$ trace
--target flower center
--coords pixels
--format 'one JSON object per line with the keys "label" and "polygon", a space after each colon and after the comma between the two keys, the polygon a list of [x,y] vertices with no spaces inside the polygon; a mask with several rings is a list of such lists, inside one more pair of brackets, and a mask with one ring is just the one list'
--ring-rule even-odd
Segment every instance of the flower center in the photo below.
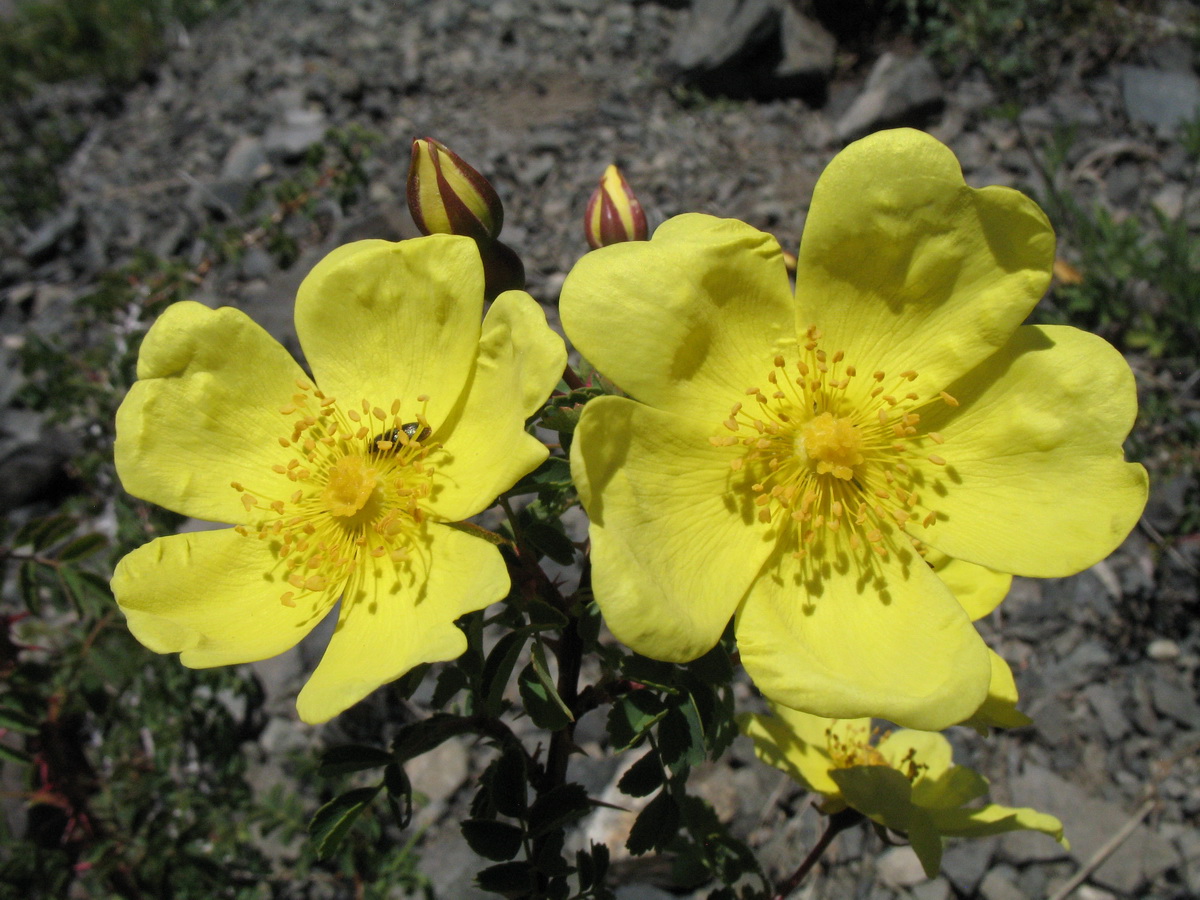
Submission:
{"label": "flower center", "polygon": [[854,468],[864,463],[863,448],[863,439],[851,417],[835,417],[831,412],[824,412],[800,426],[795,441],[796,452],[815,463],[816,472],[821,475],[830,474],[839,479],[847,481],[854,479]]}
{"label": "flower center", "polygon": [[887,760],[872,743],[872,738],[881,737],[877,729],[873,730],[867,725],[844,726],[840,735],[831,728],[826,731],[828,752],[836,768],[848,768],[858,766],[889,766]]}
{"label": "flower center", "polygon": [[745,401],[734,404],[720,434],[709,438],[714,446],[741,446],[746,451],[732,459],[735,493],[750,497],[760,521],[777,525],[780,534],[795,533],[795,558],[802,558],[819,548],[828,557],[826,544],[847,542],[853,552],[868,548],[885,559],[890,551],[916,541],[902,533],[919,523],[928,528],[939,514],[923,502],[922,493],[931,486],[925,462],[943,468],[947,460],[929,450],[945,441],[940,433],[921,429],[921,410],[933,401],[958,406],[956,399],[945,393],[923,398],[908,388],[918,375],[910,370],[891,377],[879,370],[864,378],[839,350],[830,355],[819,346],[820,331],[810,326],[794,362],[777,355],[764,387],[747,387]]}
{"label": "flower center", "polygon": [[[441,450],[422,411],[403,416],[401,399],[394,400],[387,411],[364,400],[356,407],[344,407],[302,379],[291,403],[280,411],[294,418],[291,434],[279,437],[280,461],[270,467],[280,480],[278,491],[268,494],[249,491],[241,483],[232,483],[247,510],[262,513],[255,523],[236,526],[238,533],[269,542],[290,588],[279,597],[284,605],[295,607],[299,593],[323,593],[343,586],[364,559],[388,557],[397,565],[408,561],[432,491],[434,464]],[[429,397],[417,397],[423,411]]]}
{"label": "flower center", "polygon": [[338,517],[347,517],[352,516],[364,507],[374,493],[378,481],[375,470],[369,466],[366,460],[358,456],[344,456],[337,460],[329,469],[326,486],[322,494],[322,500],[331,515]]}

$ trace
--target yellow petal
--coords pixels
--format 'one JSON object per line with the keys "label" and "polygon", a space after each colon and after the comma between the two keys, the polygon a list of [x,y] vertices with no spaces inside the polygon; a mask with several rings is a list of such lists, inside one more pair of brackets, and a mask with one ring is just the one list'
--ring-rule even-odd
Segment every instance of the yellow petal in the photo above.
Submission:
{"label": "yellow petal", "polygon": [[1005,572],[1036,577],[1060,577],[1080,571],[1111,553],[1135,525],[1147,500],[1147,475],[1142,466],[1124,462],[1122,443],[1137,413],[1133,374],[1119,353],[1099,337],[1070,327],[1028,326],[1020,328],[1006,347],[949,389],[960,406],[935,405],[922,414],[922,426],[941,433],[946,441],[937,451],[950,464],[923,468],[930,485],[923,499],[939,513],[937,522],[927,529],[911,529],[924,541],[948,555]]}
{"label": "yellow petal", "polygon": [[433,507],[436,514],[452,521],[463,520],[489,506],[495,498],[542,462],[549,453],[543,444],[525,431],[525,419],[540,408],[563,373],[567,355],[561,338],[548,327],[543,310],[528,294],[512,290],[499,296],[485,317],[474,377],[462,406],[438,433],[451,461],[439,464]]}
{"label": "yellow petal", "polygon": [[934,395],[1001,346],[1047,289],[1054,257],[1054,236],[1047,218],[1032,200],[1011,189],[993,186],[977,191],[966,186],[953,152],[926,134],[906,129],[876,133],[849,146],[833,159],[816,184],[801,243],[796,277],[797,321],[800,330],[815,324],[825,333],[821,343],[828,351],[843,350],[847,362],[864,371],[879,370],[892,374],[914,369],[919,375],[911,387],[922,395]]}
{"label": "yellow petal", "polygon": [[781,251],[774,238],[739,221],[689,214],[673,218],[657,229],[651,241],[619,243],[587,254],[573,268],[562,288],[560,307],[565,331],[576,348],[598,369],[634,397],[657,408],[720,422],[748,387],[764,384],[775,353],[794,340],[793,302]]}
{"label": "yellow petal", "polygon": [[140,349],[137,380],[117,411],[114,456],[119,477],[128,493],[186,515],[212,521],[242,523],[248,514],[231,482],[271,497],[281,496],[280,477],[270,469],[279,458],[278,438],[290,435],[293,421],[279,411],[297,390],[295,382],[305,374],[282,346],[243,313],[233,308],[211,309],[191,301],[171,305],[149,330]]}
{"label": "yellow petal", "polygon": [[1031,724],[1032,720],[1016,708],[1018,700],[1018,692],[1011,669],[1004,659],[994,652],[989,650],[992,667],[992,674],[987,698],[978,710],[968,719],[962,723],[986,735],[991,727],[1010,728],[1022,727]]}
{"label": "yellow petal", "polygon": [[[394,243],[373,239],[345,245],[328,254],[305,278],[298,291],[295,314],[298,337],[320,390],[338,400],[343,408],[356,406],[363,398],[386,409],[396,398],[402,402],[401,415],[412,420],[422,409],[435,431],[458,403],[469,378],[478,348],[484,286],[483,268],[473,239],[449,235],[433,235]],[[428,395],[427,404],[416,399]]]}
{"label": "yellow petal", "polygon": [[591,522],[593,590],[610,629],[619,640],[638,652],[656,659],[679,662],[695,659],[715,646],[746,589],[769,552],[763,531],[749,509],[737,509],[726,497],[731,461],[738,448],[714,447],[707,441],[712,431],[692,421],[618,397],[601,397],[586,404],[571,450],[572,475]]}
{"label": "yellow petal", "polygon": [[874,575],[862,572],[862,562],[834,549],[831,559],[821,561],[813,554],[798,562],[782,547],[752,586],[737,613],[735,629],[742,662],[757,687],[776,703],[831,718],[878,716],[908,727],[935,730],[957,723],[972,714],[984,700],[991,672],[986,648],[962,608],[925,563],[913,553],[892,553],[875,561]]}
{"label": "yellow petal", "polygon": [[453,623],[460,615],[483,608],[505,596],[509,587],[508,573],[497,548],[480,539],[436,523],[428,528],[426,540],[413,545],[410,561],[397,564],[387,555],[362,557],[343,597],[337,627],[318,667],[298,697],[297,706],[301,720],[315,725],[340,713],[382,685],[396,679],[419,664],[457,658],[466,648],[465,636]]}
{"label": "yellow petal", "polygon": [[760,760],[779,769],[810,789],[829,797],[840,797],[840,790],[828,773],[835,767],[828,750],[828,729],[836,722],[775,706],[775,715],[743,715],[738,717],[739,730],[753,741],[755,754]]}
{"label": "yellow petal", "polygon": [[1048,834],[1069,850],[1069,843],[1064,836],[1062,823],[1056,817],[1028,808],[1013,808],[996,805],[989,805],[980,809],[955,809],[937,810],[930,813],[936,828],[943,835],[954,837],[980,837],[1018,830],[1032,830]]}
{"label": "yellow petal", "polygon": [[858,766],[834,771],[831,775],[841,789],[848,804],[874,821],[888,828],[906,835],[927,876],[932,878],[938,873],[942,852],[942,841],[930,813],[912,803],[912,788],[907,778],[896,769],[882,766]]}
{"label": "yellow petal", "polygon": [[878,743],[877,748],[891,766],[904,771],[904,761],[910,757],[921,766],[920,777],[927,777],[936,780],[946,773],[953,764],[952,757],[952,749],[948,740],[939,733],[909,729],[900,729],[884,736]]}
{"label": "yellow petal", "polygon": [[157,653],[181,653],[181,663],[196,668],[243,663],[273,657],[293,647],[330,611],[341,586],[323,594],[303,594],[288,607],[280,599],[290,588],[268,543],[238,534],[232,529],[181,534],[158,539],[127,554],[117,566],[112,579],[112,590],[135,638]]}
{"label": "yellow petal", "polygon": [[938,576],[952,592],[974,622],[989,614],[1002,602],[1010,589],[1013,576],[949,557],[931,548],[925,553],[925,558]]}

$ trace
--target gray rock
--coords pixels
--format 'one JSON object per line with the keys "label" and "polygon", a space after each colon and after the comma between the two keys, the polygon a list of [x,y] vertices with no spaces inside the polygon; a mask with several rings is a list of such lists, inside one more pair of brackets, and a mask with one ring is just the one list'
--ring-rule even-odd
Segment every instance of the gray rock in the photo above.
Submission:
{"label": "gray rock", "polygon": [[1108,684],[1097,683],[1088,686],[1083,692],[1094,712],[1106,737],[1113,742],[1121,740],[1132,728],[1128,718],[1122,710],[1122,706],[1113,687]]}
{"label": "gray rock", "polygon": [[1123,66],[1120,75],[1122,96],[1126,111],[1131,119],[1152,125],[1164,136],[1169,135],[1184,121],[1194,118],[1200,105],[1200,78],[1189,72],[1165,71],[1159,69],[1133,66]]}
{"label": "gray rock", "polygon": [[970,896],[975,892],[990,866],[997,842],[995,838],[974,839],[951,842],[944,852],[941,867],[941,873],[950,880],[954,887],[960,894]]}
{"label": "gray rock", "polygon": [[944,94],[940,80],[930,61],[922,56],[905,58],[889,52],[882,55],[874,65],[861,92],[837,121],[835,132],[840,140],[849,140],[886,127],[921,124],[944,107]]}
{"label": "gray rock", "polygon": [[78,207],[72,204],[65,207],[45,221],[21,244],[20,252],[27,262],[34,265],[45,260],[81,223],[80,211]]}
{"label": "gray rock", "polygon": [[220,178],[224,180],[243,182],[253,181],[269,173],[270,164],[261,139],[244,134],[236,140],[226,153],[221,167]]}
{"label": "gray rock", "polygon": [[668,63],[686,76],[694,77],[718,73],[750,54],[774,37],[780,26],[780,0],[695,0],[687,20],[677,33],[668,51]]}
{"label": "gray rock", "polygon": [[311,146],[322,141],[328,126],[324,113],[310,109],[290,109],[284,115],[282,123],[269,129],[263,139],[263,149],[269,157],[291,162],[299,160]]}
{"label": "gray rock", "polygon": [[1009,867],[998,868],[985,874],[979,889],[979,896],[984,900],[1027,900],[1025,894],[1016,886],[1012,871]]}
{"label": "gray rock", "polygon": [[[1066,835],[1071,843],[1070,856],[1082,864],[1126,824],[1130,815],[1120,807],[1097,799],[1043,767],[1027,764],[1010,785],[1014,805],[1028,805],[1058,817],[1063,823]],[[1166,870],[1179,864],[1179,853],[1171,843],[1143,825],[1138,825],[1128,839],[1109,856],[1092,877],[1092,881],[1125,893],[1133,893]]]}
{"label": "gray rock", "polygon": [[950,882],[941,876],[914,886],[909,890],[909,896],[914,900],[951,900],[952,894],[952,888]]}
{"label": "gray rock", "polygon": [[880,855],[876,862],[876,872],[879,879],[883,884],[895,888],[908,887],[928,880],[916,854],[909,845],[890,848]]}
{"label": "gray rock", "polygon": [[797,81],[796,90],[803,91],[808,82],[814,82],[822,87],[833,73],[837,47],[835,38],[816,20],[800,11],[796,0],[791,0],[783,5],[781,20],[780,38],[782,58],[775,70],[776,76],[781,79]]}
{"label": "gray rock", "polygon": [[1158,712],[1187,727],[1194,730],[1200,729],[1200,705],[1196,701],[1192,692],[1160,676],[1151,682],[1151,693],[1153,705]]}

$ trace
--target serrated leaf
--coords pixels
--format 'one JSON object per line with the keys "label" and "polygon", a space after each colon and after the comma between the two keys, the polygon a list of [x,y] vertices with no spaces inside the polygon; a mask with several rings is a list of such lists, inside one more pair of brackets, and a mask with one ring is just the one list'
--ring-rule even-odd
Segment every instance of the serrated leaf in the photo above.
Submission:
{"label": "serrated leaf", "polygon": [[667,790],[663,790],[653,798],[641,812],[634,822],[625,846],[632,855],[641,855],[652,850],[662,850],[675,836],[680,826],[680,815],[678,807],[673,798]]}
{"label": "serrated leaf", "polygon": [[532,861],[540,874],[547,879],[564,878],[574,871],[563,857],[563,849],[565,842],[565,834],[563,830],[559,829],[546,834],[538,844],[536,855]]}
{"label": "serrated leaf", "polygon": [[664,775],[661,762],[657,753],[652,751],[635,762],[624,774],[618,782],[618,789],[627,795],[633,797],[640,797],[647,796],[662,786],[664,782]]}
{"label": "serrated leaf", "polygon": [[519,691],[525,711],[536,726],[544,731],[556,731],[566,726],[570,720],[564,709],[561,699],[556,694],[549,691],[539,678],[531,662],[519,674],[518,683]]}
{"label": "serrated leaf", "polygon": [[0,760],[3,760],[19,764],[26,765],[32,763],[32,757],[24,751],[14,748],[0,742]]}
{"label": "serrated leaf", "polygon": [[531,864],[524,861],[514,861],[502,863],[484,869],[476,875],[478,886],[483,890],[515,897],[528,896],[535,889],[535,873]]}
{"label": "serrated leaf", "polygon": [[394,761],[393,755],[382,748],[365,745],[343,745],[329,748],[321,754],[321,759],[318,770],[319,775],[326,777],[356,772],[388,765]]}
{"label": "serrated leaf", "polygon": [[384,784],[388,801],[398,828],[405,829],[411,821],[413,808],[412,785],[403,766],[393,763],[384,768]]}
{"label": "serrated leaf", "polygon": [[36,616],[41,613],[41,601],[39,587],[38,564],[30,559],[21,564],[18,570],[18,589],[23,602],[27,609]]}
{"label": "serrated leaf", "polygon": [[313,817],[309,825],[309,830],[318,856],[324,858],[331,854],[345,837],[364,810],[368,807],[381,788],[382,784],[373,787],[355,789],[342,794],[322,806]]}
{"label": "serrated leaf", "polygon": [[678,689],[676,685],[677,668],[674,664],[651,659],[634,653],[626,659],[622,671],[623,676],[631,681],[671,693],[677,693]]}
{"label": "serrated leaf", "polygon": [[524,756],[519,747],[510,744],[503,748],[500,756],[490,768],[491,775],[489,785],[494,806],[501,814],[514,818],[524,818],[527,808],[527,777]]}
{"label": "serrated leaf", "polygon": [[512,824],[495,820],[477,819],[466,819],[461,824],[461,831],[468,845],[479,855],[492,861],[505,861],[513,859],[521,849],[524,834],[521,828]]}
{"label": "serrated leaf", "polygon": [[576,869],[578,873],[578,882],[580,891],[585,892],[594,883],[595,877],[595,866],[591,854],[583,850],[576,851]]}
{"label": "serrated leaf", "polygon": [[539,422],[543,427],[561,433],[571,434],[575,431],[583,411],[583,407],[579,406],[566,407],[556,406],[547,406],[542,411]]}
{"label": "serrated leaf", "polygon": [[533,643],[531,655],[531,664],[537,677],[548,693],[551,700],[556,703],[569,721],[574,721],[574,716],[559,695],[555,683],[551,677],[545,656],[544,648],[540,640]]}
{"label": "serrated leaf", "polygon": [[684,769],[697,765],[705,759],[704,732],[697,709],[690,695],[685,695],[681,702],[671,707],[664,716],[658,726],[659,749],[663,761],[677,774]]}
{"label": "serrated leaf", "polygon": [[85,558],[107,547],[109,541],[102,535],[93,533],[84,535],[72,541],[63,547],[57,554],[57,558],[61,563],[70,562]]}
{"label": "serrated leaf", "polygon": [[610,852],[606,844],[599,844],[592,842],[591,847],[593,864],[595,868],[594,884],[601,885],[605,882],[610,859]]}
{"label": "serrated leaf", "polygon": [[39,730],[37,723],[27,714],[11,708],[1,708],[0,713],[0,729],[6,730],[28,735],[37,734]]}
{"label": "serrated leaf", "polygon": [[526,538],[539,552],[562,565],[571,565],[574,560],[576,549],[574,545],[564,532],[550,523],[535,519],[531,519],[524,524],[524,533]]}
{"label": "serrated leaf", "polygon": [[442,709],[460,691],[468,686],[468,680],[464,671],[457,665],[451,665],[443,668],[439,675],[430,702],[433,709]]}
{"label": "serrated leaf", "polygon": [[528,819],[530,834],[533,838],[562,827],[586,814],[593,808],[586,791],[580,784],[569,783],[556,787],[536,799],[529,811]]}
{"label": "serrated leaf", "polygon": [[614,701],[607,718],[608,731],[615,749],[620,750],[628,749],[636,745],[650,728],[666,714],[666,706],[649,690],[635,690]]}
{"label": "serrated leaf", "polygon": [[77,525],[76,521],[69,516],[56,516],[44,520],[39,527],[35,529],[32,535],[32,545],[35,551],[44,551],[60,541],[66,539],[75,529]]}
{"label": "serrated leaf", "polygon": [[572,484],[569,461],[565,458],[552,456],[546,459],[538,468],[521,479],[506,493],[510,496],[539,492],[549,489],[564,489]]}
{"label": "serrated leaf", "polygon": [[484,696],[484,710],[489,716],[498,717],[503,710],[503,695],[509,679],[526,641],[527,634],[517,631],[503,635],[488,655],[484,665],[482,679],[482,688]]}
{"label": "serrated leaf", "polygon": [[535,598],[527,601],[527,609],[531,626],[537,626],[537,630],[545,630],[565,627],[569,620],[565,614],[550,604]]}
{"label": "serrated leaf", "polygon": [[471,732],[470,723],[462,717],[445,713],[437,713],[427,719],[404,726],[393,741],[392,752],[395,761],[401,764],[434,748],[452,737]]}

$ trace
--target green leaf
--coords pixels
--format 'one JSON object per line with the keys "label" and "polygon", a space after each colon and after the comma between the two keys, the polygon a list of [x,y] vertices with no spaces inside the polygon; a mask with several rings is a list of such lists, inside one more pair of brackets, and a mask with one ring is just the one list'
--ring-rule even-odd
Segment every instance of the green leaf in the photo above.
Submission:
{"label": "green leaf", "polygon": [[531,665],[537,678],[545,689],[552,701],[558,705],[563,715],[570,721],[574,721],[574,716],[559,695],[555,684],[550,675],[543,645],[539,639],[532,645]]}
{"label": "green leaf", "polygon": [[550,456],[538,468],[521,479],[506,493],[510,496],[539,492],[549,489],[560,490],[568,487],[572,484],[569,461],[563,457]]}
{"label": "green leaf", "polygon": [[28,735],[37,734],[39,730],[37,723],[27,714],[11,708],[0,708],[0,729]]}
{"label": "green leaf", "polygon": [[535,888],[535,873],[531,864],[522,860],[502,863],[484,869],[477,874],[478,886],[483,890],[501,894],[511,897],[522,897],[530,895]]}
{"label": "green leaf", "polygon": [[557,526],[548,522],[532,518],[525,522],[523,528],[525,536],[535,549],[561,565],[571,565],[575,559],[576,547],[561,529],[561,525]]}
{"label": "green leaf", "polygon": [[629,796],[636,797],[648,796],[663,785],[664,779],[662,764],[657,753],[652,751],[637,761],[627,770],[618,783],[618,789]]}
{"label": "green leaf", "polygon": [[322,755],[317,773],[324,778],[388,765],[395,761],[392,754],[381,748],[365,745],[343,745],[329,748]]}
{"label": "green leaf", "polygon": [[594,883],[595,877],[595,866],[591,854],[583,850],[576,851],[576,869],[578,873],[578,878],[579,888],[581,892],[586,892],[589,887]]}
{"label": "green leaf", "polygon": [[635,690],[617,699],[610,710],[607,718],[608,732],[613,741],[614,749],[621,750],[628,749],[636,745],[648,730],[666,714],[666,708],[662,701],[649,690]]}
{"label": "green leaf", "polygon": [[632,855],[641,855],[653,850],[661,850],[676,836],[680,825],[680,816],[679,809],[669,791],[664,789],[649,802],[634,822],[625,846]]}
{"label": "green leaf", "polygon": [[677,692],[676,679],[678,672],[677,667],[673,664],[651,659],[634,653],[626,660],[622,670],[624,677],[631,681],[672,693]]}
{"label": "green leaf", "polygon": [[461,831],[468,845],[479,855],[492,861],[505,861],[513,859],[521,849],[524,834],[521,828],[501,821],[481,819],[466,819],[461,824]]}
{"label": "green leaf", "polygon": [[507,745],[502,749],[501,756],[489,767],[490,775],[489,786],[494,806],[501,814],[514,818],[524,818],[527,808],[527,777],[524,756],[520,748],[514,745]]}
{"label": "green leaf", "polygon": [[357,819],[370,804],[381,788],[382,784],[376,786],[351,790],[334,798],[319,809],[309,824],[309,832],[314,842],[317,854],[323,858],[327,858],[345,837]]}
{"label": "green leaf", "polygon": [[470,731],[469,723],[461,717],[445,713],[437,713],[427,719],[404,726],[397,735],[392,746],[392,753],[395,761],[401,764],[438,746],[450,738]]}
{"label": "green leaf", "polygon": [[57,559],[61,562],[69,562],[82,559],[99,551],[108,546],[108,540],[102,535],[93,533],[84,535],[70,542],[58,552]]}
{"label": "green leaf", "polygon": [[14,748],[0,742],[0,760],[2,760],[24,765],[32,763],[32,757],[24,751]]}
{"label": "green leaf", "polygon": [[18,590],[27,609],[35,615],[39,615],[41,611],[41,601],[39,583],[39,564],[31,560],[27,560],[21,564],[18,570]]}
{"label": "green leaf", "polygon": [[466,674],[459,665],[451,665],[441,669],[430,701],[432,708],[441,709],[460,691],[468,686],[468,679]]}
{"label": "green leaf", "polygon": [[569,621],[567,616],[562,612],[544,601],[533,598],[526,603],[529,616],[530,624],[537,627],[538,631],[565,627]]}
{"label": "green leaf", "polygon": [[538,676],[531,662],[521,672],[518,679],[518,686],[524,707],[532,722],[539,728],[545,731],[557,731],[565,726],[571,721],[563,703],[554,690],[548,689]]}
{"label": "green leaf", "polygon": [[676,774],[703,761],[705,756],[704,734],[698,711],[690,695],[686,695],[681,703],[670,708],[659,723],[658,731],[659,747],[663,762]]}
{"label": "green leaf", "polygon": [[484,665],[482,679],[482,690],[484,697],[484,712],[493,717],[498,717],[503,710],[503,695],[509,679],[522,650],[527,637],[526,633],[518,631],[503,635],[488,655]]}
{"label": "green leaf", "polygon": [[579,784],[570,783],[556,787],[536,799],[530,810],[528,817],[530,836],[535,838],[559,828],[581,817],[591,810],[592,806],[585,789]]}
{"label": "green leaf", "polygon": [[398,827],[402,829],[408,827],[412,817],[413,806],[412,785],[403,766],[394,763],[387,766],[384,771],[384,782],[390,807]]}
{"label": "green leaf", "polygon": [[69,536],[75,529],[77,525],[76,521],[70,516],[61,515],[44,519],[26,534],[22,528],[22,536],[27,538],[35,551],[43,551]]}

